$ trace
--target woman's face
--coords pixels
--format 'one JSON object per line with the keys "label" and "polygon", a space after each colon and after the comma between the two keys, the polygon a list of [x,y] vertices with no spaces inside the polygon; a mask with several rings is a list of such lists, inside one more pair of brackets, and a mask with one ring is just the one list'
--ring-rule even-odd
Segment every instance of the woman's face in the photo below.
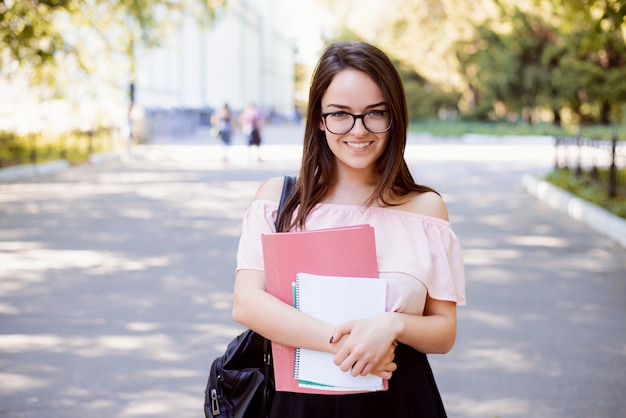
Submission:
{"label": "woman's face", "polygon": [[326,124],[322,121],[319,128],[325,132],[326,140],[337,161],[339,169],[366,170],[373,170],[376,162],[382,154],[388,141],[389,131],[381,133],[373,133],[367,130],[363,123],[363,119],[356,119],[353,127],[348,132],[341,134],[334,133],[330,131],[341,132],[350,126],[352,118],[344,113],[360,115],[372,112],[365,120],[370,130],[379,131],[384,129],[379,128],[390,118],[390,114],[386,112],[380,112],[389,110],[380,88],[366,73],[352,69],[346,69],[336,74],[322,98],[322,114],[332,113],[326,120]]}

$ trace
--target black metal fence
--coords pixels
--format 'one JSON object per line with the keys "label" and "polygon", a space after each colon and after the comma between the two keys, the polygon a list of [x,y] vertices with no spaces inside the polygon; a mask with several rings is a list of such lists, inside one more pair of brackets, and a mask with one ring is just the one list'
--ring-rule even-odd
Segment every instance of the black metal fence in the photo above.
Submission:
{"label": "black metal fence", "polygon": [[555,169],[567,169],[573,172],[578,178],[595,183],[607,191],[608,196],[612,197],[621,196],[626,196],[626,141],[619,141],[615,136],[612,140],[557,136],[555,140]]}

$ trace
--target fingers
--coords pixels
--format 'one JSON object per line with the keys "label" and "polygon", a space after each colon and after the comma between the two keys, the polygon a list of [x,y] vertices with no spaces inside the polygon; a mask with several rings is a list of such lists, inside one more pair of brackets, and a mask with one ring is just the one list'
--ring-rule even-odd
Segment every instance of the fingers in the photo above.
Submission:
{"label": "fingers", "polygon": [[375,353],[368,350],[364,347],[358,348],[343,345],[333,359],[334,364],[338,366],[342,371],[347,372],[349,371],[351,375],[356,376],[360,375],[365,376],[371,373],[372,374],[387,376],[396,370],[398,366],[394,362],[396,344],[391,344],[387,350],[381,358],[377,360]]}
{"label": "fingers", "polygon": [[393,361],[395,357],[395,350],[397,346],[397,342],[393,340],[387,345],[376,338],[372,339],[368,332],[363,333],[364,327],[359,328],[359,321],[351,321],[334,327],[329,343],[335,347],[335,355],[332,362],[344,372],[349,372],[353,376],[372,374],[378,375],[386,379],[390,378],[392,373],[396,370],[397,366]]}
{"label": "fingers", "polygon": [[396,371],[398,366],[394,361],[395,357],[395,349],[398,345],[394,343],[389,348],[386,354],[381,360],[369,373],[376,375],[385,379],[390,379],[392,374]]}
{"label": "fingers", "polygon": [[398,367],[396,363],[392,362],[391,362],[387,364],[386,364],[384,369],[378,370],[374,370],[370,373],[377,376],[378,376],[386,380],[388,380],[392,378],[394,372],[396,371]]}
{"label": "fingers", "polygon": [[349,334],[351,331],[353,327],[353,322],[349,322],[336,326],[334,329],[329,341],[330,343],[331,344],[339,342],[343,336]]}
{"label": "fingers", "polygon": [[[352,376],[367,376],[373,369],[374,364],[370,361],[365,358],[361,357],[350,366],[352,367],[348,367],[345,371],[349,371]],[[347,359],[344,363],[349,365],[351,360]]]}
{"label": "fingers", "polygon": [[334,364],[338,366],[342,371],[346,372],[355,368],[359,367],[358,357],[355,352],[350,352],[344,345],[336,354],[333,360]]}
{"label": "fingers", "polygon": [[382,379],[386,380],[390,380],[393,376],[393,372],[387,371],[381,371],[383,372],[373,373],[372,374],[382,378]]}
{"label": "fingers", "polygon": [[335,355],[333,359],[334,364],[338,366],[343,372],[349,372],[354,376],[363,375],[369,373],[371,366],[368,364],[371,360],[365,351],[354,347],[350,348],[343,345]]}

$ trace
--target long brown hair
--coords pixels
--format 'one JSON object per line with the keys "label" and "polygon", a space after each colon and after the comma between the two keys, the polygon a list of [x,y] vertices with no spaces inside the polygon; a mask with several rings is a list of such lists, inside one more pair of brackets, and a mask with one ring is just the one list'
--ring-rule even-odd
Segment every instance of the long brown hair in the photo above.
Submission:
{"label": "long brown hair", "polygon": [[[333,183],[336,173],[336,160],[325,139],[325,132],[320,129],[322,98],[336,74],[348,68],[359,70],[371,77],[381,90],[391,115],[392,123],[386,147],[383,153],[376,163],[376,171],[382,175],[375,189],[364,205],[369,206],[376,202],[384,206],[393,206],[383,198],[390,189],[394,197],[402,197],[411,192],[435,191],[429,187],[416,184],[404,159],[404,155],[408,125],[408,113],[404,88],[399,74],[387,55],[375,46],[365,43],[336,42],[327,47],[315,68],[310,87],[305,129],[301,170],[292,194],[286,202],[278,222],[285,232],[295,226],[304,228],[306,218],[313,208],[324,199]],[[300,207],[292,224],[291,219],[298,206]]]}

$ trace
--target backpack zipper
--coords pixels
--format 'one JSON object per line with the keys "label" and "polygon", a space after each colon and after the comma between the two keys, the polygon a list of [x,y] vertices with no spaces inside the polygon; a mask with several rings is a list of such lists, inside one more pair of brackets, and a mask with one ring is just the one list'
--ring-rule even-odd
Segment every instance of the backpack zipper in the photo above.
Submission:
{"label": "backpack zipper", "polygon": [[212,412],[214,416],[220,415],[220,412],[216,389],[212,388],[214,389],[211,389],[211,404]]}

